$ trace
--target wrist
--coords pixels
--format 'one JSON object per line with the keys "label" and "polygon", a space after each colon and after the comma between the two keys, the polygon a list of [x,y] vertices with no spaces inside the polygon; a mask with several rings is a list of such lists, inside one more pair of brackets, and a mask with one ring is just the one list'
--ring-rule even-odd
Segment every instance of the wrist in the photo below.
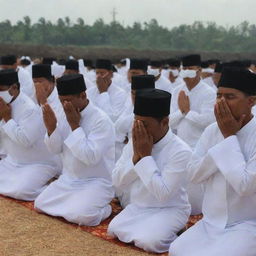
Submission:
{"label": "wrist", "polygon": [[7,123],[10,119],[11,121],[11,116],[5,116],[7,117],[3,117],[3,120]]}
{"label": "wrist", "polygon": [[72,130],[73,131],[80,127],[79,124],[70,124],[70,126]]}

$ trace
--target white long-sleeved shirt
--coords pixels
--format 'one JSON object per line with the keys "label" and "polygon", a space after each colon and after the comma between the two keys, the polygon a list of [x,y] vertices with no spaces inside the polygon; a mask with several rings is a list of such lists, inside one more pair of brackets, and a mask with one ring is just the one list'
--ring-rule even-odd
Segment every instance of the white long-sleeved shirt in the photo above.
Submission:
{"label": "white long-sleeved shirt", "polygon": [[201,80],[208,85],[215,91],[217,91],[217,88],[215,84],[214,83],[212,76],[208,77]]}
{"label": "white long-sleeved shirt", "polygon": [[190,178],[193,183],[204,183],[206,188],[203,203],[203,208],[204,220],[211,224],[220,228],[246,222],[250,222],[256,224],[256,159],[256,120],[254,117],[250,122],[243,127],[238,133],[225,139],[219,129],[217,123],[214,123],[207,128],[202,135],[197,145],[187,168],[190,175]]}
{"label": "white long-sleeved shirt", "polygon": [[29,97],[21,92],[15,100],[11,104],[12,114],[12,118],[6,123],[3,119],[0,123],[0,130],[1,144],[3,149],[6,154],[8,159],[12,162],[18,164],[47,164],[51,165],[56,166],[56,157],[54,156],[48,151],[44,142],[45,127],[44,126],[40,109],[34,103]]}
{"label": "white long-sleeved shirt", "polygon": [[101,178],[111,182],[111,173],[114,167],[115,159],[115,149],[114,144],[115,134],[113,125],[110,119],[106,115],[106,114],[96,107],[90,102],[87,106],[81,113],[80,127],[73,131],[71,129],[66,120],[58,120],[58,124],[57,127],[50,137],[46,134],[45,142],[49,150],[54,154],[61,154],[63,166],[63,174],[75,179],[88,179]]}
{"label": "white long-sleeved shirt", "polygon": [[87,92],[88,97],[93,103],[95,105],[104,111],[110,118],[113,122],[115,122],[123,110],[125,101],[126,101],[127,95],[121,88],[112,83],[106,92],[100,93],[96,85],[92,88],[88,89]]}
{"label": "white long-sleeved shirt", "polygon": [[[187,143],[190,147],[194,148],[198,140],[206,127],[215,121],[214,110],[214,106],[216,98],[216,92],[212,89],[206,84],[200,81],[190,92],[185,84],[178,87],[173,91],[172,96],[170,114],[170,125],[175,134],[176,134]],[[185,94],[189,97],[190,105],[190,111],[186,115],[181,112],[178,105],[178,97],[181,90],[185,91]]]}
{"label": "white long-sleeved shirt", "polygon": [[18,78],[20,85],[20,90],[24,93],[31,98],[33,97],[35,89],[34,88],[32,77],[30,73],[22,67],[18,67],[17,71],[18,73]]}
{"label": "white long-sleeved shirt", "polygon": [[132,161],[133,155],[133,150],[132,141],[129,142],[124,149],[123,153],[112,173],[113,183],[117,190],[126,194],[130,202],[139,206],[146,207],[189,207],[187,196],[185,189],[186,177],[186,165],[191,155],[191,151],[187,145],[169,130],[168,132],[160,141],[153,145],[152,154],[153,155],[142,158],[135,166]]}
{"label": "white long-sleeved shirt", "polygon": [[155,82],[155,88],[158,89],[166,91],[170,93],[172,92],[172,85],[170,81],[165,77],[162,75],[160,75],[159,80],[158,78]]}

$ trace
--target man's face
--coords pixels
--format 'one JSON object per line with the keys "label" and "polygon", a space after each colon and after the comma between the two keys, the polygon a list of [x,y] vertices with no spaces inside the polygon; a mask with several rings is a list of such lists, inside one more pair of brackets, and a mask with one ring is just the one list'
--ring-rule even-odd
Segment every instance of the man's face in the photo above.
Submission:
{"label": "man's face", "polygon": [[33,78],[33,80],[35,88],[36,91],[43,90],[47,93],[48,96],[51,91],[52,87],[52,83],[50,81],[43,77],[39,77],[41,78]]}
{"label": "man's face", "polygon": [[86,100],[87,100],[86,94],[87,93],[83,92],[77,95],[70,95],[60,96],[59,94],[59,98],[62,105],[63,106],[65,102],[71,102],[75,109],[79,109],[80,112],[80,110],[83,106]]}
{"label": "man's face", "polygon": [[187,82],[188,82],[199,79],[201,74],[201,68],[198,66],[187,66],[182,68],[184,69],[182,70],[192,70],[196,71],[196,76],[193,78],[184,78],[184,81]]}
{"label": "man's face", "polygon": [[141,75],[145,75],[146,73],[147,72],[142,70],[136,69],[130,69],[128,72],[128,77],[127,77],[130,84],[132,80],[133,75],[134,76]]}
{"label": "man's face", "polygon": [[156,119],[152,117],[147,117],[143,116],[135,115],[135,120],[140,120],[144,125],[144,126],[148,133],[149,134],[153,137],[153,142],[156,143],[163,135],[166,129],[166,126],[168,126],[168,118],[164,118],[163,120],[159,121]]}
{"label": "man's face", "polygon": [[113,75],[113,72],[111,70],[103,69],[96,69],[96,77],[100,76],[101,77],[105,77],[107,79],[112,79]]}
{"label": "man's face", "polygon": [[255,100],[255,96],[248,96],[246,95],[242,92],[238,90],[230,88],[223,87],[219,87],[217,93],[217,97],[216,102],[218,102],[222,99],[224,98],[231,111],[232,114],[236,120],[239,120],[244,113],[247,116],[251,115],[251,109],[254,104]]}

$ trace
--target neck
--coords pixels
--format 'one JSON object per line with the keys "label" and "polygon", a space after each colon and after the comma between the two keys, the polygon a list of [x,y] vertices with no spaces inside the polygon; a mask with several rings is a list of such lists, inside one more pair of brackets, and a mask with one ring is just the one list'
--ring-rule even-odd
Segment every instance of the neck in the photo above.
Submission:
{"label": "neck", "polygon": [[13,96],[13,98],[10,103],[14,102],[20,93],[20,90],[18,93]]}
{"label": "neck", "polygon": [[160,136],[154,143],[155,144],[159,142],[161,139],[162,141],[163,136],[164,138],[165,136],[168,132],[169,131],[169,127],[166,127],[166,128]]}
{"label": "neck", "polygon": [[188,89],[188,90],[192,90],[200,81],[200,77],[196,77],[192,79],[186,79],[185,82]]}
{"label": "neck", "polygon": [[88,106],[89,102],[89,100],[87,99],[84,105],[80,108],[79,112],[81,112]]}
{"label": "neck", "polygon": [[252,120],[253,116],[252,112],[250,115],[246,116],[246,117],[243,122],[242,125],[242,127],[240,128],[242,128]]}

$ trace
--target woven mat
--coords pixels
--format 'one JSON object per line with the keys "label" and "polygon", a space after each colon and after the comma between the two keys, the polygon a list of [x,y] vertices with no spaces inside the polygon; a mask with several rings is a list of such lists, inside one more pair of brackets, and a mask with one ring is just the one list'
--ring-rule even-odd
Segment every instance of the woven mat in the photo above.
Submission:
{"label": "woven mat", "polygon": [[[90,233],[93,235],[121,246],[126,247],[133,248],[133,249],[141,251],[140,249],[136,247],[132,244],[127,244],[119,241],[118,239],[110,237],[107,234],[107,229],[110,222],[122,209],[117,199],[114,199],[111,203],[112,209],[112,213],[110,217],[104,221],[99,225],[95,227],[80,226],[68,222],[64,219],[59,217],[54,217],[48,216],[51,218],[55,218],[68,224],[74,227]],[[29,202],[21,201],[6,197],[0,195],[1,197],[6,199],[17,203],[31,210],[32,211],[36,211],[34,208],[34,202]],[[189,220],[185,228],[186,229],[187,229],[193,225],[202,218],[202,215],[197,215],[195,216],[190,216]],[[158,255],[162,255],[164,256],[168,254],[166,253],[162,254],[156,254]]]}

